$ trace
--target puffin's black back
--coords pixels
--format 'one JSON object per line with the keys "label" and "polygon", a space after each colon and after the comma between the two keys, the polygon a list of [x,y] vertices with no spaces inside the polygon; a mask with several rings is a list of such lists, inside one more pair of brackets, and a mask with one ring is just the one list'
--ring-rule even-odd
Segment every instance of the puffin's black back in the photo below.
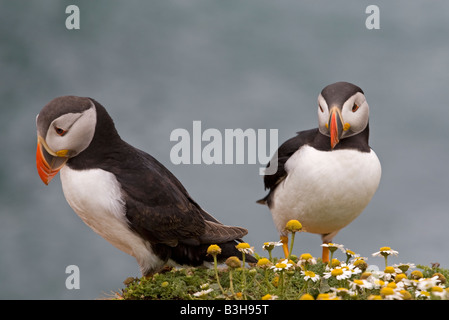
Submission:
{"label": "puffin's black back", "polygon": [[[190,196],[179,180],[164,166],[152,156],[130,145],[121,139],[117,132],[112,119],[103,106],[91,98],[97,110],[97,121],[95,134],[89,147],[76,157],[70,159],[67,163],[72,169],[79,170],[98,168],[110,172],[115,176],[121,187],[126,206],[126,217],[129,222],[129,227],[143,238],[150,242],[153,250],[162,260],[172,259],[179,264],[199,265],[204,261],[211,261],[212,257],[206,255],[207,247],[211,244],[218,244],[222,249],[222,254],[218,257],[224,259],[232,255],[241,257],[241,253],[234,247],[241,238],[248,233],[246,229],[238,227],[225,226],[201,208]],[[247,262],[257,262],[255,258],[247,256]]]}

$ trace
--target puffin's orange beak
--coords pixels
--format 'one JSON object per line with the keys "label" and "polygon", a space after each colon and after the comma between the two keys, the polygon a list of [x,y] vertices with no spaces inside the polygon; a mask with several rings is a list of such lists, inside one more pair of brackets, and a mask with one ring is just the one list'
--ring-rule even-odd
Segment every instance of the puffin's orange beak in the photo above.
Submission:
{"label": "puffin's orange beak", "polygon": [[47,146],[44,140],[39,135],[37,144],[36,159],[37,171],[42,181],[47,185],[60,170],[64,166],[68,159],[66,150],[62,150],[55,153]]}
{"label": "puffin's orange beak", "polygon": [[332,150],[339,142],[343,131],[343,124],[341,112],[337,107],[333,107],[330,111],[329,121],[328,126],[330,133],[330,142]]}

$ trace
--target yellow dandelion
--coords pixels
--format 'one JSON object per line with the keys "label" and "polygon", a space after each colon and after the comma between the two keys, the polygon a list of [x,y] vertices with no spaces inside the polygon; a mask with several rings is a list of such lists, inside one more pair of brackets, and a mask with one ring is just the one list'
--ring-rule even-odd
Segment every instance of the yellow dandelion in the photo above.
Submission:
{"label": "yellow dandelion", "polygon": [[221,253],[221,249],[218,245],[214,244],[213,244],[209,246],[207,250],[207,254],[215,256],[214,255],[222,254]]}
{"label": "yellow dandelion", "polygon": [[241,262],[239,258],[235,256],[232,256],[228,258],[227,259],[225,262],[228,267],[233,268],[237,268],[241,267]]}
{"label": "yellow dandelion", "polygon": [[297,220],[291,220],[287,222],[286,226],[286,230],[293,233],[296,232],[300,231],[302,228],[302,224]]}
{"label": "yellow dandelion", "polygon": [[415,271],[412,271],[410,275],[411,279],[416,280],[423,278],[423,274],[422,272],[418,270],[413,270]]}
{"label": "yellow dandelion", "polygon": [[381,296],[386,296],[395,294],[394,293],[394,289],[390,287],[386,286],[382,288],[381,288],[380,292]]}
{"label": "yellow dandelion", "polygon": [[260,258],[262,259],[259,259],[256,265],[258,267],[263,268],[267,268],[271,266],[271,263],[269,259],[265,258]]}
{"label": "yellow dandelion", "polygon": [[309,294],[305,293],[307,294],[303,294],[299,299],[300,300],[314,300],[313,296]]}

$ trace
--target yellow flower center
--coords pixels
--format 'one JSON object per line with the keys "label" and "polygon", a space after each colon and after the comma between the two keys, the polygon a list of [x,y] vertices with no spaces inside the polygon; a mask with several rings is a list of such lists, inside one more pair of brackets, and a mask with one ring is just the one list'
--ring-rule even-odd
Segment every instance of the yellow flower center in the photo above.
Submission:
{"label": "yellow flower center", "polygon": [[307,260],[305,261],[313,259],[313,256],[309,253],[305,253],[300,256],[300,260]]}
{"label": "yellow flower center", "polygon": [[403,299],[406,300],[411,300],[412,298],[411,294],[406,290],[401,290],[400,293]]}
{"label": "yellow flower center", "polygon": [[385,284],[383,280],[380,280],[378,279],[374,281],[375,284],[380,286],[384,286],[384,284]]}
{"label": "yellow flower center", "polygon": [[313,296],[309,294],[303,294],[300,298],[300,300],[314,300]]}
{"label": "yellow flower center", "polygon": [[401,273],[397,275],[396,274],[395,280],[396,282],[400,282],[402,279],[406,279],[407,278],[406,274],[402,273]]}
{"label": "yellow flower center", "polygon": [[341,275],[343,274],[343,270],[339,268],[335,268],[337,269],[333,269],[331,272],[331,275],[336,277],[337,276]]}
{"label": "yellow flower center", "polygon": [[363,260],[361,259],[356,260],[353,264],[356,268],[357,267],[362,270],[366,270],[367,266],[368,267],[367,263]]}
{"label": "yellow flower center", "polygon": [[291,232],[296,232],[301,230],[302,228],[302,224],[297,220],[291,220],[287,222],[286,226],[286,230],[290,231]]}
{"label": "yellow flower center", "polygon": [[243,243],[239,243],[236,247],[238,249],[246,249],[250,248],[250,245],[247,243],[241,242]]}
{"label": "yellow flower center", "polygon": [[241,263],[239,258],[235,256],[230,256],[225,262],[228,267],[233,268],[237,268],[241,267]]}
{"label": "yellow flower center", "polygon": [[360,277],[361,279],[365,279],[369,278],[372,274],[371,272],[363,272]]}
{"label": "yellow flower center", "polygon": [[267,258],[262,258],[258,260],[257,265],[258,267],[262,267],[267,266],[271,263],[270,262]]}
{"label": "yellow flower center", "polygon": [[326,293],[321,293],[317,296],[317,300],[328,300],[330,299],[330,295]]}
{"label": "yellow flower center", "polygon": [[432,292],[443,292],[443,288],[442,288],[438,286],[433,286],[431,289]]}
{"label": "yellow flower center", "polygon": [[441,284],[445,284],[447,281],[444,275],[440,273],[436,272],[438,273],[434,273],[432,276],[432,278],[436,276],[437,276],[439,281],[440,281]]}
{"label": "yellow flower center", "polygon": [[267,294],[260,299],[265,300],[271,300],[272,298],[273,297],[269,294]]}
{"label": "yellow flower center", "polygon": [[207,250],[207,254],[214,255],[220,254],[221,252],[221,248],[217,245],[213,244],[209,246]]}
{"label": "yellow flower center", "polygon": [[394,294],[394,292],[393,288],[391,288],[387,286],[388,287],[384,287],[380,290],[380,294],[385,296]]}
{"label": "yellow flower center", "polygon": [[283,263],[278,263],[274,266],[279,269],[283,269],[287,267],[287,264]]}
{"label": "yellow flower center", "polygon": [[340,266],[341,263],[340,262],[338,259],[332,259],[331,263],[331,267],[335,267]]}
{"label": "yellow flower center", "polygon": [[353,282],[358,285],[362,285],[365,283],[361,280],[357,279],[356,278]]}
{"label": "yellow flower center", "polygon": [[305,271],[304,275],[312,278],[315,277],[315,273],[311,271]]}
{"label": "yellow flower center", "polygon": [[387,287],[394,289],[397,287],[396,283],[395,282],[391,282],[387,284]]}
{"label": "yellow flower center", "polygon": [[395,271],[394,267],[390,266],[387,266],[384,271],[386,273],[395,273]]}
{"label": "yellow flower center", "polygon": [[265,242],[263,246],[265,250],[266,249],[271,250],[274,248],[274,244],[269,242]]}
{"label": "yellow flower center", "polygon": [[392,249],[389,247],[382,247],[381,246],[380,251],[389,251]]}

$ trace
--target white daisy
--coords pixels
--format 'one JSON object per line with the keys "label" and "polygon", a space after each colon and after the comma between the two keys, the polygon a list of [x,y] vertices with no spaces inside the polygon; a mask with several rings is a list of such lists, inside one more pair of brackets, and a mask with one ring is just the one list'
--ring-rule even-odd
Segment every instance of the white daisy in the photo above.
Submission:
{"label": "white daisy", "polygon": [[276,241],[278,242],[265,242],[262,247],[264,251],[265,250],[271,250],[275,248],[273,247],[281,246],[283,245],[281,241]]}
{"label": "white daisy", "polygon": [[304,280],[312,280],[314,282],[318,281],[320,278],[320,276],[311,271],[301,271],[301,273],[304,277]]}
{"label": "white daisy", "polygon": [[351,275],[359,274],[362,273],[362,270],[354,265],[350,263],[349,264],[345,263],[341,263],[340,266],[340,267],[347,270],[351,272]]}
{"label": "white daisy", "polygon": [[327,279],[331,277],[335,277],[338,280],[342,280],[350,278],[352,275],[351,271],[344,269],[340,267],[337,267],[328,272],[324,272],[323,278]]}
{"label": "white daisy", "polygon": [[398,268],[404,273],[410,269],[412,269],[416,268],[415,264],[411,263],[398,263],[400,264],[395,264],[392,266]]}
{"label": "white daisy", "polygon": [[353,258],[357,258],[361,255],[355,253],[354,251],[347,249],[343,249],[343,251],[346,255],[348,259],[348,260],[352,258],[355,259]]}
{"label": "white daisy", "polygon": [[444,300],[448,299],[448,293],[443,287],[439,286],[435,286],[430,289],[431,296],[441,298],[439,299]]}
{"label": "white daisy", "polygon": [[329,251],[333,252],[338,249],[340,249],[344,254],[345,252],[345,250],[343,245],[334,243],[325,243],[321,244],[322,247],[326,247],[329,248]]}
{"label": "white daisy", "polygon": [[270,268],[272,269],[276,272],[278,271],[282,271],[290,269],[293,265],[288,259],[285,259],[280,261]]}
{"label": "white daisy", "polygon": [[416,297],[419,298],[430,299],[430,293],[424,290],[416,290],[415,293]]}
{"label": "white daisy", "polygon": [[317,261],[312,255],[308,253],[303,253],[305,254],[301,254],[297,263],[297,266],[303,266],[307,264],[308,265],[313,265],[317,263]]}
{"label": "white daisy", "polygon": [[369,290],[373,288],[373,283],[367,280],[363,279],[355,279],[352,281],[350,281],[350,285],[353,290],[360,289],[367,289]]}
{"label": "white daisy", "polygon": [[393,250],[389,247],[381,247],[379,251],[372,254],[373,258],[375,256],[381,256],[385,257],[386,256],[393,255],[397,256],[398,255],[398,251]]}
{"label": "white daisy", "polygon": [[437,276],[430,278],[422,278],[418,280],[417,289],[420,290],[426,290],[430,289],[438,284],[440,281]]}
{"label": "white daisy", "polygon": [[198,297],[202,297],[206,295],[212,291],[214,290],[210,288],[211,289],[203,290],[202,290],[198,292],[193,293],[193,296]]}

